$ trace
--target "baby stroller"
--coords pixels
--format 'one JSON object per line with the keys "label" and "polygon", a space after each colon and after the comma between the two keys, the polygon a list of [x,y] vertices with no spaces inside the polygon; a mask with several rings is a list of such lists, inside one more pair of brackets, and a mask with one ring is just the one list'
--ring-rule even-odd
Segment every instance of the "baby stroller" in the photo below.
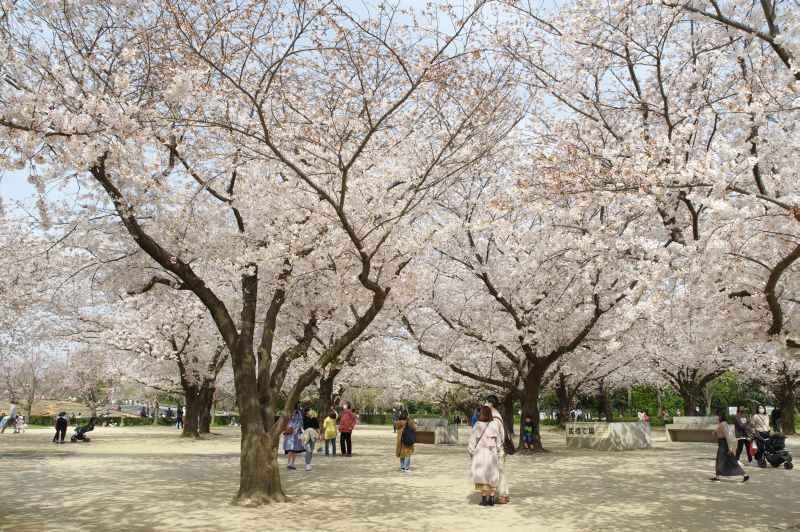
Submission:
{"label": "baby stroller", "polygon": [[766,468],[767,463],[776,468],[783,464],[784,468],[788,470],[793,468],[792,459],[791,455],[785,447],[785,436],[776,432],[770,436],[768,432],[754,432],[750,438],[756,441],[758,450],[756,454],[758,465],[762,468]]}
{"label": "baby stroller", "polygon": [[80,441],[89,442],[90,438],[86,437],[85,434],[93,430],[94,430],[94,426],[97,419],[96,417],[91,417],[86,425],[78,427],[76,427],[70,441],[73,443]]}

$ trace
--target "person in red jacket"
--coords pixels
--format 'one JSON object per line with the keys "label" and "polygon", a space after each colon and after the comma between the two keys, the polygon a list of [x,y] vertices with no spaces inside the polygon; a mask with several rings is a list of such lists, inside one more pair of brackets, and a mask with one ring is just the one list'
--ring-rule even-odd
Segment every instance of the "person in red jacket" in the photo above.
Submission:
{"label": "person in red jacket", "polygon": [[340,420],[339,428],[340,436],[340,444],[342,456],[352,456],[352,446],[351,435],[357,421],[356,416],[352,410],[352,404],[348,401],[344,407]]}

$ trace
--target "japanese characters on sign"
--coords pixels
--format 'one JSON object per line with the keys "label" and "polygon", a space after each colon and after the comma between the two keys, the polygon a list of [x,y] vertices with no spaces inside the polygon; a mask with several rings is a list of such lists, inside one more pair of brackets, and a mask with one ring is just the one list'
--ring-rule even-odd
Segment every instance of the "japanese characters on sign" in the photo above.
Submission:
{"label": "japanese characters on sign", "polygon": [[608,426],[604,423],[567,423],[566,426],[567,437],[584,438],[604,438],[609,437]]}

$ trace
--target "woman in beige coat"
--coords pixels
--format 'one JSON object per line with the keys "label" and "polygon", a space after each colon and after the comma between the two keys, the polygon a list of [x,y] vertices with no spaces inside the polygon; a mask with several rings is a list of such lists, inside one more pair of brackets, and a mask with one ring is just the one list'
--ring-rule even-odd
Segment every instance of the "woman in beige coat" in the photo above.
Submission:
{"label": "woman in beige coat", "polygon": [[480,408],[480,414],[473,428],[468,446],[468,450],[472,459],[471,468],[471,479],[475,486],[475,490],[481,492],[482,498],[481,505],[493,506],[495,502],[495,495],[500,479],[500,457],[503,435],[499,432],[497,423],[493,423],[492,410],[485,405]]}
{"label": "woman in beige coat", "polygon": [[398,415],[398,420],[395,424],[395,428],[397,433],[396,456],[400,459],[400,467],[402,472],[410,473],[410,466],[411,456],[414,452],[414,444],[406,445],[403,441],[403,433],[407,424],[412,432],[416,433],[417,427],[413,421],[408,419],[408,413],[404,411]]}

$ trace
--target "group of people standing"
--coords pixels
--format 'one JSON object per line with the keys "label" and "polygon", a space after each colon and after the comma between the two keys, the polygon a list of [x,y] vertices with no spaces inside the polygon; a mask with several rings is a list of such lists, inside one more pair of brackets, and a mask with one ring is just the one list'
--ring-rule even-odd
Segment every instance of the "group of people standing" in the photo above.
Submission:
{"label": "group of people standing", "polygon": [[[305,453],[305,470],[312,471],[312,461],[316,443],[321,439],[325,440],[324,452],[327,457],[331,451],[333,456],[337,455],[336,446],[337,434],[340,438],[340,446],[341,456],[352,457],[352,433],[357,422],[356,416],[352,409],[352,404],[348,402],[344,407],[340,417],[334,409],[330,409],[321,426],[316,412],[309,407],[302,408],[297,405],[284,431],[283,445],[284,451],[287,456],[287,469],[296,470],[295,464],[298,453]],[[337,429],[337,418],[339,422]]]}

